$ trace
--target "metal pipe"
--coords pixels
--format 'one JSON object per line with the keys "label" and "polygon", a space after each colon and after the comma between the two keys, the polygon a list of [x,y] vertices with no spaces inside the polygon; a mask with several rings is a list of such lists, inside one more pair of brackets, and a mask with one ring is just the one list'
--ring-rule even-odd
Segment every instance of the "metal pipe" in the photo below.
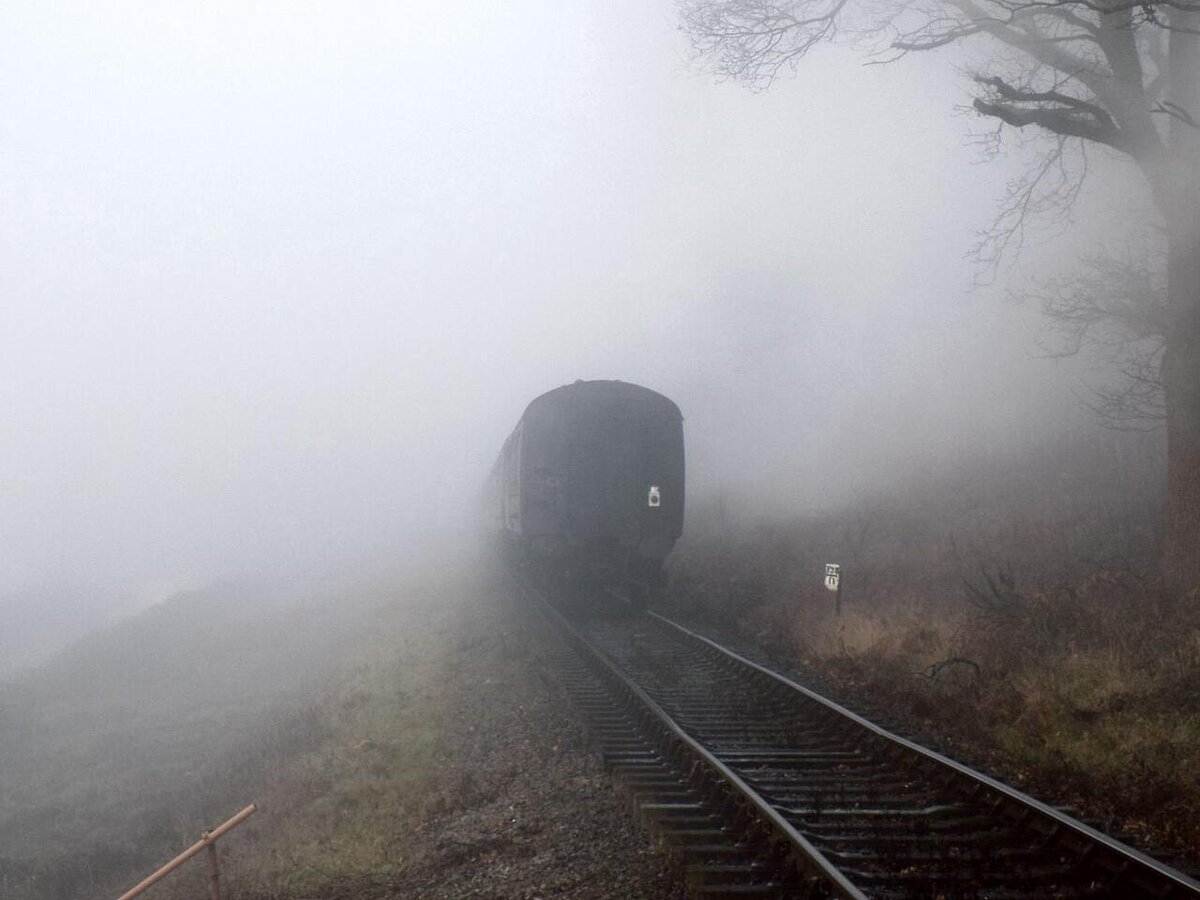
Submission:
{"label": "metal pipe", "polygon": [[[216,828],[204,834],[201,839],[121,896],[117,900],[131,900],[172,872],[245,820],[257,810],[257,805],[252,803]],[[214,887],[214,900],[219,900],[219,887]],[[214,877],[213,885],[217,884]],[[213,861],[210,856],[210,866]]]}
{"label": "metal pipe", "polygon": [[207,846],[208,865],[210,874],[210,890],[211,900],[221,900],[219,865],[217,849],[217,845],[215,841]]}

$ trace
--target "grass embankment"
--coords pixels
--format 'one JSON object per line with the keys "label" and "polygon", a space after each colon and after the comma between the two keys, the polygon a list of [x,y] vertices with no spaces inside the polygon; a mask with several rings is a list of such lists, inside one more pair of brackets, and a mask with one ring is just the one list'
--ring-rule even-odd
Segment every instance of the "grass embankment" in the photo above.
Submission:
{"label": "grass embankment", "polygon": [[[1200,593],[1172,598],[1153,575],[1153,495],[1111,469],[1085,471],[1055,458],[984,479],[967,474],[841,511],[788,522],[717,527],[691,535],[676,554],[672,594],[675,602],[827,677],[850,702],[902,722],[921,736],[1054,802],[1074,804],[1108,828],[1195,858],[1200,830]],[[824,562],[841,562],[846,570],[845,615],[837,620],[821,580]]]}
{"label": "grass embankment", "polygon": [[[261,810],[220,843],[225,896],[235,900],[456,900],[465,896],[647,899],[679,895],[673,874],[624,814],[547,664],[545,640],[493,566],[468,557],[457,574],[413,585],[351,590],[301,603],[264,603],[261,597],[215,590],[178,599],[68,654],[52,666],[0,688],[0,783],[0,900],[64,900],[116,896],[253,799]],[[163,900],[207,896],[207,868],[201,857],[152,889]]]}
{"label": "grass embankment", "polygon": [[[453,655],[451,634],[458,607],[421,605],[403,612],[402,620],[385,621],[353,651],[353,665],[337,677],[306,709],[318,738],[280,764],[265,780],[257,797],[261,812],[245,831],[228,841],[225,865],[232,898],[264,898],[348,896],[390,888],[412,863],[408,853],[412,831],[446,800],[439,792],[445,709],[440,694],[447,662]],[[174,883],[168,897],[194,896],[205,880],[201,866]]]}
{"label": "grass embankment", "polygon": [[[262,810],[221,844],[230,857],[232,896],[256,884],[267,897],[317,886],[323,878],[370,871],[386,877],[395,865],[395,819],[422,799],[428,772],[438,754],[441,724],[434,689],[462,598],[470,592],[462,583],[429,587],[417,584],[359,588],[299,601],[252,588],[218,587],[178,597],[66,651],[50,663],[0,686],[0,896],[7,900],[62,900],[118,894],[195,840],[200,833],[255,799]],[[191,864],[155,889],[161,897],[197,896],[205,878],[203,860]],[[244,878],[236,877],[241,858],[254,859]]]}
{"label": "grass embankment", "polygon": [[507,585],[497,580],[461,592],[462,604],[411,622],[404,641],[382,640],[379,656],[339,683],[318,701],[326,736],[311,751],[288,762],[263,792],[264,815],[254,839],[231,851],[230,869],[234,900],[390,900],[412,897],[453,900],[466,896],[517,898],[556,896],[593,900],[619,896],[637,900],[680,895],[674,876],[619,807],[610,782],[586,744],[545,661],[545,637],[526,618],[527,610],[506,603]]}

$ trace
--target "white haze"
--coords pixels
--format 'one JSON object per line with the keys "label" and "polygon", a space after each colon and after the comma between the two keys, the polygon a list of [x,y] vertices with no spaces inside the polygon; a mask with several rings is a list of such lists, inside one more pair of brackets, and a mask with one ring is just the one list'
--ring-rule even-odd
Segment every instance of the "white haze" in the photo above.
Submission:
{"label": "white haze", "polygon": [[1077,373],[1030,359],[1035,337],[1028,311],[1003,303],[1001,286],[973,292],[967,253],[1021,159],[982,164],[965,139],[973,120],[951,114],[968,90],[944,57],[914,58],[889,67],[863,67],[858,54],[825,48],[765,95],[718,84],[689,66],[671,2],[537,3],[8,3],[0,8],[0,548],[0,594],[45,584],[94,585],[144,599],[229,576],[338,573],[410,558],[459,535],[498,446],[530,397],[574,378],[624,378],[673,396],[686,414],[693,493],[731,488],[793,504],[825,503],[977,451],[1018,450],[1076,410]]}

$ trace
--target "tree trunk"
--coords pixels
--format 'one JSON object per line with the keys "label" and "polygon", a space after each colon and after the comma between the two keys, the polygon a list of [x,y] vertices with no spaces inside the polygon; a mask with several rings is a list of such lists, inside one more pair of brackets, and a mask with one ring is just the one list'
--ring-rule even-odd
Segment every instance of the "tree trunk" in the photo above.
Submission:
{"label": "tree trunk", "polygon": [[[1167,488],[1163,553],[1163,571],[1169,590],[1183,593],[1200,587],[1200,180],[1200,129],[1182,117],[1173,117],[1169,124],[1165,170],[1158,192],[1168,231],[1168,299],[1167,348],[1163,364],[1167,417]],[[1171,9],[1168,46],[1169,99],[1191,117],[1200,113],[1200,15],[1191,10]]]}
{"label": "tree trunk", "polygon": [[1169,317],[1167,350],[1163,365],[1167,410],[1167,488],[1163,553],[1163,568],[1168,586],[1172,591],[1185,592],[1200,587],[1200,242],[1195,234],[1178,236],[1171,243],[1168,253],[1168,291]]}

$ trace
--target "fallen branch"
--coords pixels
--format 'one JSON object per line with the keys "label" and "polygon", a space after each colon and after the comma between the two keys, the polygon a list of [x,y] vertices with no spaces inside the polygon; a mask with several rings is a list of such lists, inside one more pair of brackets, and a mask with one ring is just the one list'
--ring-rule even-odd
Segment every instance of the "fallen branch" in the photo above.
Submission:
{"label": "fallen branch", "polygon": [[944,669],[953,665],[963,665],[971,667],[977,676],[981,674],[981,667],[975,662],[964,657],[955,656],[933,663],[924,670],[914,673],[931,680],[935,678]]}

